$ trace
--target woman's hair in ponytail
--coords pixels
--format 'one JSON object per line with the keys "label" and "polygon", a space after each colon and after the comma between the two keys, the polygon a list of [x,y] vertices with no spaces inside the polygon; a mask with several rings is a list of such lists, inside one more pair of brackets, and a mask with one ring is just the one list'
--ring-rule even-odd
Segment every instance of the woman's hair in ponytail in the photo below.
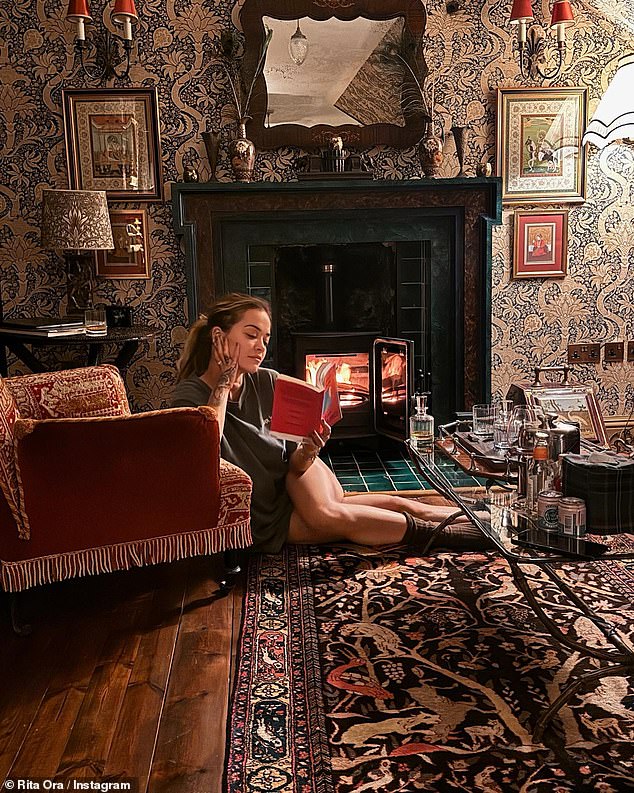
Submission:
{"label": "woman's hair in ponytail", "polygon": [[257,297],[239,293],[230,293],[216,300],[210,307],[206,314],[196,321],[191,327],[182,352],[177,364],[178,381],[185,379],[193,374],[200,375],[207,370],[211,354],[211,329],[216,326],[227,332],[241,319],[245,312],[251,309],[262,310],[271,318],[271,310],[268,302]]}

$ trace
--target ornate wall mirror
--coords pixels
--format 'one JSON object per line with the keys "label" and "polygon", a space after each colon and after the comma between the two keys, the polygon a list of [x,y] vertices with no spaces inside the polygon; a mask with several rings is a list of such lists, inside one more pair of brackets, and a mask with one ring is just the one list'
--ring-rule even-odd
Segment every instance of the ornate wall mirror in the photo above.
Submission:
{"label": "ornate wall mirror", "polygon": [[244,68],[247,74],[252,73],[259,56],[267,27],[273,32],[263,71],[256,84],[251,106],[252,121],[248,124],[248,137],[260,148],[275,148],[286,144],[309,148],[322,146],[336,135],[353,148],[381,144],[402,147],[413,145],[423,136],[427,117],[417,102],[408,101],[407,84],[412,82],[406,70],[387,67],[379,55],[388,45],[400,46],[405,39],[409,42],[408,57],[422,86],[427,69],[421,50],[427,12],[420,0],[245,0],[239,15],[245,36]]}

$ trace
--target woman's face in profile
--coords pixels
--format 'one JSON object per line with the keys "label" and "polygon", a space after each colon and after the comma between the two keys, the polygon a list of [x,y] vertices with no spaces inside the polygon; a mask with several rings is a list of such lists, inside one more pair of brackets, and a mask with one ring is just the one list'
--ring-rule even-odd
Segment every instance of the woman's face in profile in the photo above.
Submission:
{"label": "woman's face in profile", "polygon": [[263,309],[248,309],[226,334],[230,350],[233,351],[236,343],[239,345],[238,366],[240,372],[255,372],[261,364],[265,356],[270,337],[271,327],[269,316]]}

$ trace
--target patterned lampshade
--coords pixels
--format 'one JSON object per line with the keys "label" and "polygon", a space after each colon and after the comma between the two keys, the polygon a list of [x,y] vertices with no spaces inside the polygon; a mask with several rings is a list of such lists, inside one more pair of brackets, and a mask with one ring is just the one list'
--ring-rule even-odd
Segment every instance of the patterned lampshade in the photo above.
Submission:
{"label": "patterned lampshade", "polygon": [[84,251],[114,249],[114,243],[105,191],[61,190],[43,190],[43,206],[41,236],[42,247],[46,249]]}

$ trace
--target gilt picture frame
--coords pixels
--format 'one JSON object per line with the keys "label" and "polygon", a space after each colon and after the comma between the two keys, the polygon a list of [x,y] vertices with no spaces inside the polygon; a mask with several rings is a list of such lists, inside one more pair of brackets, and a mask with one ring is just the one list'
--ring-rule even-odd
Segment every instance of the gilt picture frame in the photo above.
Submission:
{"label": "gilt picture frame", "polygon": [[567,244],[568,210],[532,210],[528,211],[516,210],[514,214],[514,233],[513,278],[564,277],[567,271]]}
{"label": "gilt picture frame", "polygon": [[63,89],[62,94],[64,126],[70,189],[93,190],[105,190],[109,200],[157,201],[162,199],[162,166],[159,129],[158,98],[156,88],[119,88],[115,89]]}
{"label": "gilt picture frame", "polygon": [[541,88],[498,88],[497,115],[498,119],[497,138],[497,168],[502,180],[502,200],[504,204],[557,202],[572,203],[585,201],[586,179],[585,149],[581,143],[587,120],[587,88]]}
{"label": "gilt picture frame", "polygon": [[115,248],[111,250],[101,250],[96,252],[96,273],[98,277],[113,279],[146,279],[150,277],[150,255],[147,211],[143,209],[122,210],[116,209],[109,210]]}

